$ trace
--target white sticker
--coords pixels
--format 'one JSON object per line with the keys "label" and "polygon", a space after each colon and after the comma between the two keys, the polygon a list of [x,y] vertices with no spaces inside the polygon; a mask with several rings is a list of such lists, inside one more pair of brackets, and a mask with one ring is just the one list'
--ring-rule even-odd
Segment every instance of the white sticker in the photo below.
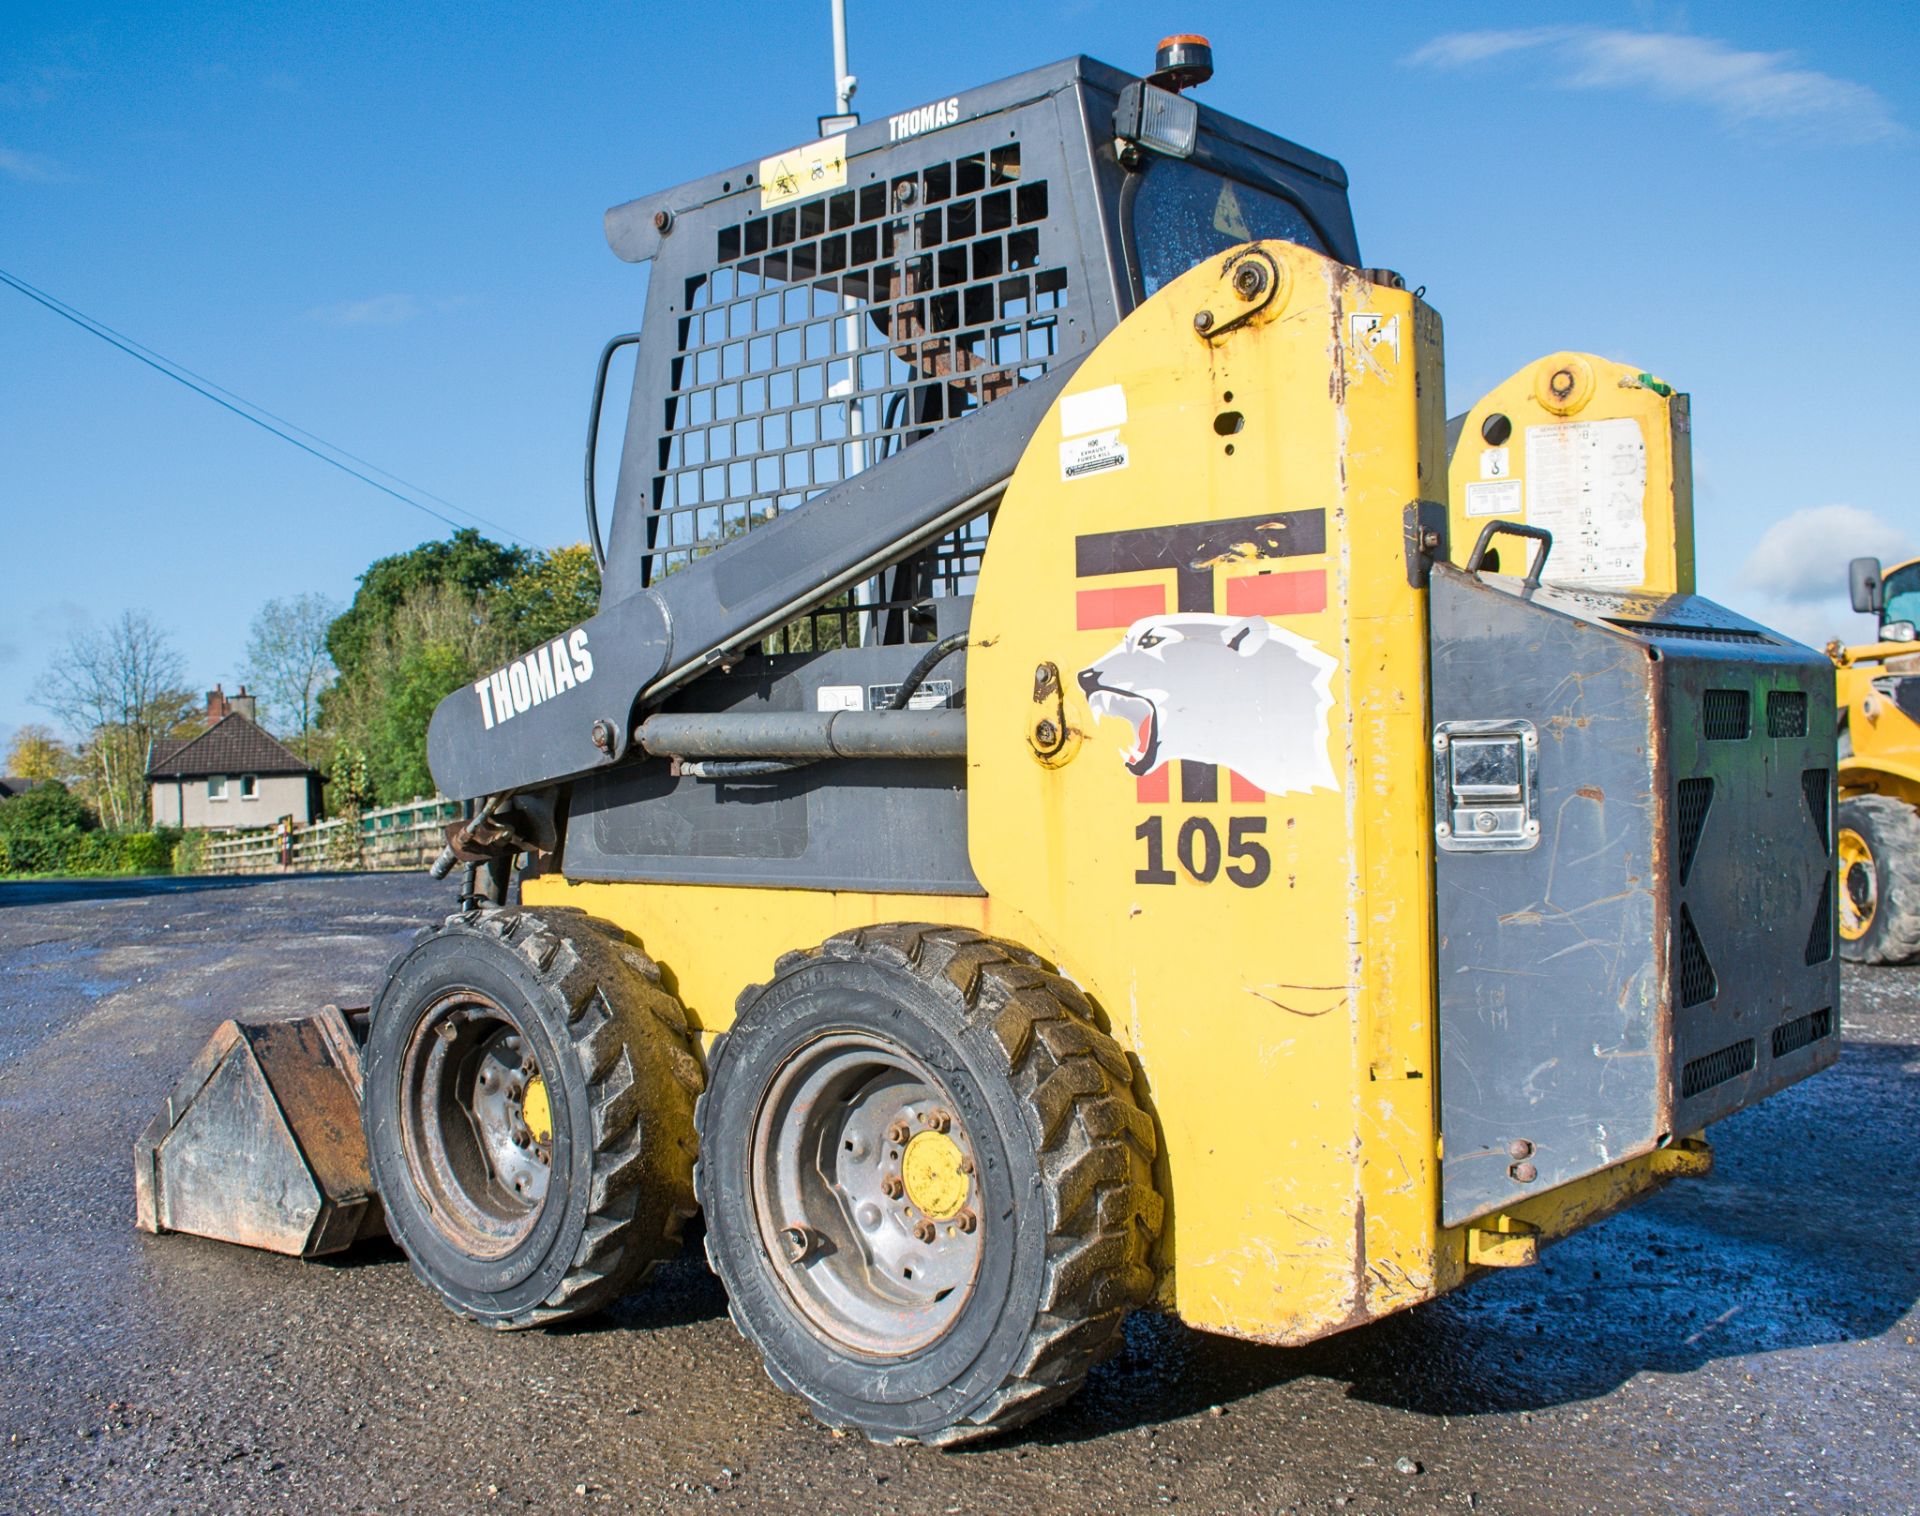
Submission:
{"label": "white sticker", "polygon": [[1071,437],[1090,432],[1112,430],[1124,424],[1128,418],[1124,387],[1117,384],[1079,393],[1063,395],[1059,401],[1062,436]]}
{"label": "white sticker", "polygon": [[[922,710],[944,708],[951,704],[954,688],[952,680],[929,680],[920,686],[908,700],[908,710]],[[867,694],[870,710],[881,711],[891,709],[900,689],[899,684],[877,684],[868,686]]]}
{"label": "white sticker", "polygon": [[1506,446],[1483,448],[1480,458],[1480,477],[1484,480],[1503,480],[1511,477],[1510,451]]}
{"label": "white sticker", "polygon": [[821,712],[842,711],[860,711],[865,709],[863,687],[856,685],[822,686],[817,690],[817,710]]}
{"label": "white sticker", "polygon": [[1547,570],[1551,582],[1627,590],[1643,583],[1648,542],[1644,506],[1647,464],[1645,443],[1638,423],[1629,417],[1609,420],[1533,426],[1527,430],[1525,479],[1529,522],[1552,532],[1553,542]]}
{"label": "white sticker", "polygon": [[1518,518],[1523,515],[1522,485],[1520,480],[1503,479],[1495,481],[1471,482],[1465,486],[1465,512],[1470,517],[1503,517]]}
{"label": "white sticker", "polygon": [[1384,379],[1388,376],[1384,361],[1389,355],[1396,365],[1401,355],[1399,319],[1397,315],[1389,318],[1377,312],[1349,312],[1349,339],[1347,351],[1347,364],[1359,377],[1370,369]]}
{"label": "white sticker", "polygon": [[1117,430],[1110,430],[1060,443],[1061,479],[1067,481],[1129,467],[1129,453]]}

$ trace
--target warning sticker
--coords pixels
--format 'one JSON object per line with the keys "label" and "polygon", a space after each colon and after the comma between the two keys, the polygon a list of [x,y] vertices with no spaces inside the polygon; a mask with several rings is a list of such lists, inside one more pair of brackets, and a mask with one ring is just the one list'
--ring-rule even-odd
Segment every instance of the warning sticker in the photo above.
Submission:
{"label": "warning sticker", "polygon": [[818,712],[857,711],[865,709],[862,688],[857,685],[823,685],[816,692],[816,708]]}
{"label": "warning sticker", "polygon": [[[908,700],[908,710],[920,710],[950,707],[954,690],[953,681],[946,679],[925,681]],[[897,684],[875,684],[867,687],[868,709],[883,711],[890,708],[901,687]]]}
{"label": "warning sticker", "polygon": [[843,186],[846,182],[845,138],[835,135],[762,160],[760,167],[761,207],[768,208],[815,193]]}
{"label": "warning sticker", "polygon": [[1215,229],[1237,241],[1250,241],[1254,238],[1246,223],[1242,209],[1231,185],[1223,182],[1216,202],[1213,223]]}
{"label": "warning sticker", "polygon": [[1629,417],[1609,420],[1538,425],[1527,430],[1525,477],[1528,521],[1553,533],[1548,577],[1554,582],[1613,589],[1632,588],[1645,581],[1647,534],[1644,506],[1647,465],[1645,443],[1638,423]]}
{"label": "warning sticker", "polygon": [[1503,479],[1493,481],[1469,482],[1465,491],[1465,512],[1470,517],[1507,517],[1517,519],[1523,515],[1522,485],[1519,480]]}
{"label": "warning sticker", "polygon": [[1059,408],[1062,436],[1073,436],[1088,432],[1115,429],[1127,421],[1127,408],[1124,388],[1118,383],[1083,392],[1065,394],[1060,398]]}
{"label": "warning sticker", "polygon": [[1126,468],[1130,461],[1127,447],[1120,439],[1118,430],[1108,430],[1060,443],[1061,479],[1066,481]]}

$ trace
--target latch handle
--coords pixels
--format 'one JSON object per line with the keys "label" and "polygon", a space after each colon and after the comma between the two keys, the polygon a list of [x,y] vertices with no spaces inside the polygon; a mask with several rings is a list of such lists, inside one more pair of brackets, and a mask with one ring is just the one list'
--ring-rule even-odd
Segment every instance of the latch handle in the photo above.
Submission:
{"label": "latch handle", "polygon": [[1492,538],[1499,533],[1534,539],[1541,543],[1541,550],[1523,581],[1523,589],[1531,590],[1539,587],[1543,570],[1552,546],[1552,534],[1546,529],[1526,524],[1497,519],[1488,522],[1481,531],[1466,566],[1469,573],[1477,573],[1483,568],[1486,554]]}

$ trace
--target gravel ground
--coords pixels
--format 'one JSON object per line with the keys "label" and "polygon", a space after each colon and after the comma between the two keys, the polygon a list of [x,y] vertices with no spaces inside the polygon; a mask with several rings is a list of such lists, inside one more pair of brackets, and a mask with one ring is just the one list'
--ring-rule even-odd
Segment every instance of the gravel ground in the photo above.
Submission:
{"label": "gravel ground", "polygon": [[1501,1274],[1431,1305],[1303,1350],[1258,1349],[1141,1316],[1080,1398],[1035,1426],[969,1452],[880,1449],[826,1432],[771,1386],[728,1322],[719,1286],[692,1255],[600,1320],[561,1332],[494,1336],[461,1324],[428,1297],[390,1246],[312,1265],[132,1228],[130,1144],[218,1021],[367,998],[386,959],[446,898],[419,876],[0,884],[0,1510],[560,1511],[638,1508],[844,1512],[1129,1511],[1167,1506],[1198,1512],[1908,1512],[1920,1510],[1913,1455],[1920,1418],[1920,968],[1846,972],[1843,1054],[1839,1067],[1715,1128],[1718,1170],[1555,1248],[1538,1268]]}

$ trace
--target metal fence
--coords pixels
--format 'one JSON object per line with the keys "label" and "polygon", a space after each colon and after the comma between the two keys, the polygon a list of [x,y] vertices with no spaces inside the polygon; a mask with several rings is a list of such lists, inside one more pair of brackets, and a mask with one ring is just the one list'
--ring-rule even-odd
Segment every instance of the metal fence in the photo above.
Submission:
{"label": "metal fence", "polygon": [[435,796],[363,813],[357,824],[336,818],[307,825],[283,825],[207,835],[204,846],[202,871],[212,874],[247,874],[347,869],[394,870],[426,867],[444,846],[445,824],[463,815],[463,803]]}

